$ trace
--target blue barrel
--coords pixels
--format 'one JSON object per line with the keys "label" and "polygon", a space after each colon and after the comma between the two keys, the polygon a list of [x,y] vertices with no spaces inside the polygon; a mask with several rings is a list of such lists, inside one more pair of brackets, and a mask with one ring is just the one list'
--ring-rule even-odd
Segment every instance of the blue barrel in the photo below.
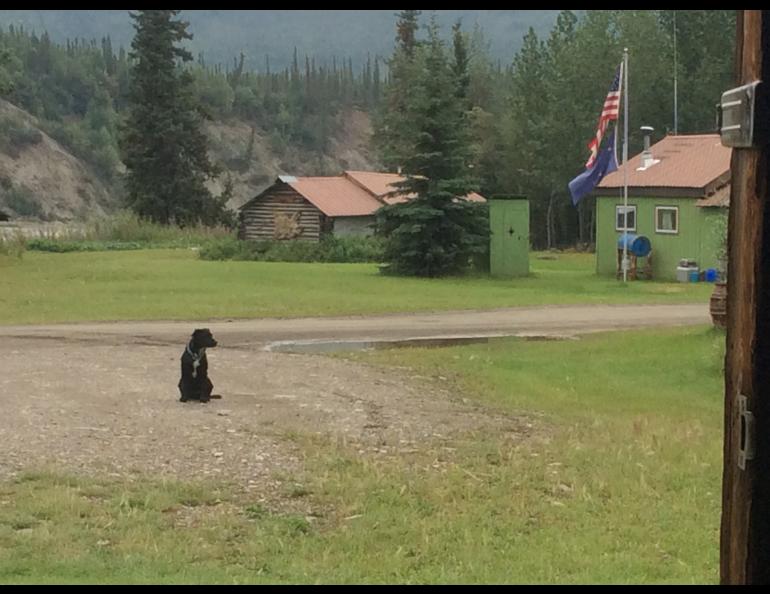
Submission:
{"label": "blue barrel", "polygon": [[718,275],[718,274],[717,270],[713,268],[710,268],[706,270],[705,277],[706,282],[716,282]]}
{"label": "blue barrel", "polygon": [[692,282],[699,282],[699,274],[698,270],[691,270],[689,273],[689,281]]}
{"label": "blue barrel", "polygon": [[627,234],[620,234],[617,245],[619,250],[622,250],[624,246],[624,239],[628,251],[632,254],[638,257],[647,257],[651,251],[651,242],[647,237],[629,233]]}

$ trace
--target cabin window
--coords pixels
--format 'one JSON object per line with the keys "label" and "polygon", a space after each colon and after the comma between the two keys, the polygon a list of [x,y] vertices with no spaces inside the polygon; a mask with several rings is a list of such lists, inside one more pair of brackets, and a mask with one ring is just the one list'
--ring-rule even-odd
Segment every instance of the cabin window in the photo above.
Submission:
{"label": "cabin window", "polygon": [[655,208],[656,228],[656,233],[674,234],[678,234],[678,207],[669,207],[661,206]]}
{"label": "cabin window", "polygon": [[[636,231],[636,206],[629,206],[627,207],[620,205],[616,207],[616,231],[622,231],[626,228],[625,223],[627,222],[627,226],[628,231]],[[627,217],[627,221],[624,220]]]}

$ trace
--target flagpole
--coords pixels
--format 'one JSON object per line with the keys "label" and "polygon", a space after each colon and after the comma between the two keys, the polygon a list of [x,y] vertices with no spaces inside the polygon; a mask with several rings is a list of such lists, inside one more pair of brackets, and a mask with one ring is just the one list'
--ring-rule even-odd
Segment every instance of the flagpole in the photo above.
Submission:
{"label": "flagpole", "polygon": [[623,258],[622,262],[623,274],[623,281],[627,284],[628,260],[627,248],[628,236],[628,183],[627,179],[628,175],[627,167],[628,153],[628,49],[624,47],[623,60],[623,82],[624,108],[624,131],[623,154],[624,188],[624,225]]}

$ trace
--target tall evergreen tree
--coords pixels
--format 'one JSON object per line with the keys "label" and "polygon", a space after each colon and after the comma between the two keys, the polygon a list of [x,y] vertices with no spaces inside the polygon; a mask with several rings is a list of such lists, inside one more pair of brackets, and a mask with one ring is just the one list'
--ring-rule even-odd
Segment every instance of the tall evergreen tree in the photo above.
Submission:
{"label": "tall evergreen tree", "polygon": [[459,198],[478,188],[468,174],[469,154],[465,130],[466,126],[462,103],[455,92],[456,84],[436,22],[432,21],[429,28],[429,39],[425,49],[425,59],[412,109],[414,113],[411,150],[401,156],[407,178],[399,187],[399,191],[415,194],[415,198],[407,202],[384,207],[378,213],[379,230],[387,238],[385,257],[391,271],[400,274],[435,277],[459,272],[469,266],[472,256],[486,252],[488,233],[483,207]]}
{"label": "tall evergreen tree", "polygon": [[108,36],[102,38],[101,42],[102,50],[102,56],[104,63],[106,72],[109,76],[113,76],[116,72],[116,59],[112,47],[111,38]]}
{"label": "tall evergreen tree", "polygon": [[381,160],[387,169],[396,170],[402,166],[401,157],[411,151],[410,144],[415,123],[413,119],[414,115],[411,108],[415,101],[422,65],[423,56],[420,50],[421,44],[416,38],[416,32],[419,26],[418,19],[421,11],[402,11],[397,22],[396,48],[389,62],[388,82],[383,102],[374,118],[375,133],[373,138]]}
{"label": "tall evergreen tree", "polygon": [[505,108],[503,98],[508,76],[497,72],[489,53],[488,43],[485,39],[480,27],[476,25],[470,37],[468,48],[468,72],[467,105],[471,107],[468,115],[474,168],[475,173],[481,181],[481,194],[489,195],[507,190],[500,182],[501,173],[511,166],[505,158],[504,141],[501,125]]}
{"label": "tall evergreen tree", "polygon": [[422,11],[414,10],[403,10],[399,15],[397,23],[397,39],[398,49],[411,56],[417,46],[416,33],[419,28],[419,17]]}
{"label": "tall evergreen tree", "polygon": [[470,59],[467,40],[461,29],[461,22],[458,20],[453,26],[453,59],[452,68],[455,79],[456,87],[456,92],[458,97],[467,110],[471,107],[467,104],[470,81],[469,66]]}
{"label": "tall evergreen tree", "polygon": [[530,199],[533,228],[531,234],[534,240],[545,247],[551,247],[553,239],[552,218],[552,200],[551,192],[556,190],[547,181],[547,169],[550,165],[552,148],[546,144],[546,133],[545,124],[552,116],[550,111],[552,103],[548,94],[549,67],[548,56],[545,46],[531,27],[524,37],[522,48],[514,58],[511,77],[512,93],[505,122],[506,156],[511,166],[502,171],[502,182],[507,191],[525,195]]}
{"label": "tall evergreen tree", "polygon": [[377,106],[380,100],[381,90],[381,76],[379,66],[379,57],[375,56],[373,72],[372,77],[373,77],[372,84],[372,91],[373,107]]}
{"label": "tall evergreen tree", "polygon": [[162,223],[188,224],[199,221],[208,224],[223,222],[227,217],[223,197],[214,198],[205,185],[206,181],[216,176],[217,170],[208,158],[206,139],[202,131],[202,120],[194,97],[192,76],[180,66],[193,58],[191,54],[176,44],[193,37],[187,30],[187,23],[174,19],[180,11],[168,10],[144,10],[131,14],[136,29],[131,55],[133,62],[128,114],[121,138],[122,156],[127,169],[126,184],[128,204],[138,214]]}

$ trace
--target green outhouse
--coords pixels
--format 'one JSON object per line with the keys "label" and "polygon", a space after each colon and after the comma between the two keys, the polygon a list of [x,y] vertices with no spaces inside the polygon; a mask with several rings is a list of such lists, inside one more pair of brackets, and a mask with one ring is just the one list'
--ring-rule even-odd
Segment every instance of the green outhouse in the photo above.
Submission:
{"label": "green outhouse", "polygon": [[529,201],[522,196],[498,195],[489,198],[490,244],[490,275],[498,277],[514,277],[527,276],[529,272]]}

